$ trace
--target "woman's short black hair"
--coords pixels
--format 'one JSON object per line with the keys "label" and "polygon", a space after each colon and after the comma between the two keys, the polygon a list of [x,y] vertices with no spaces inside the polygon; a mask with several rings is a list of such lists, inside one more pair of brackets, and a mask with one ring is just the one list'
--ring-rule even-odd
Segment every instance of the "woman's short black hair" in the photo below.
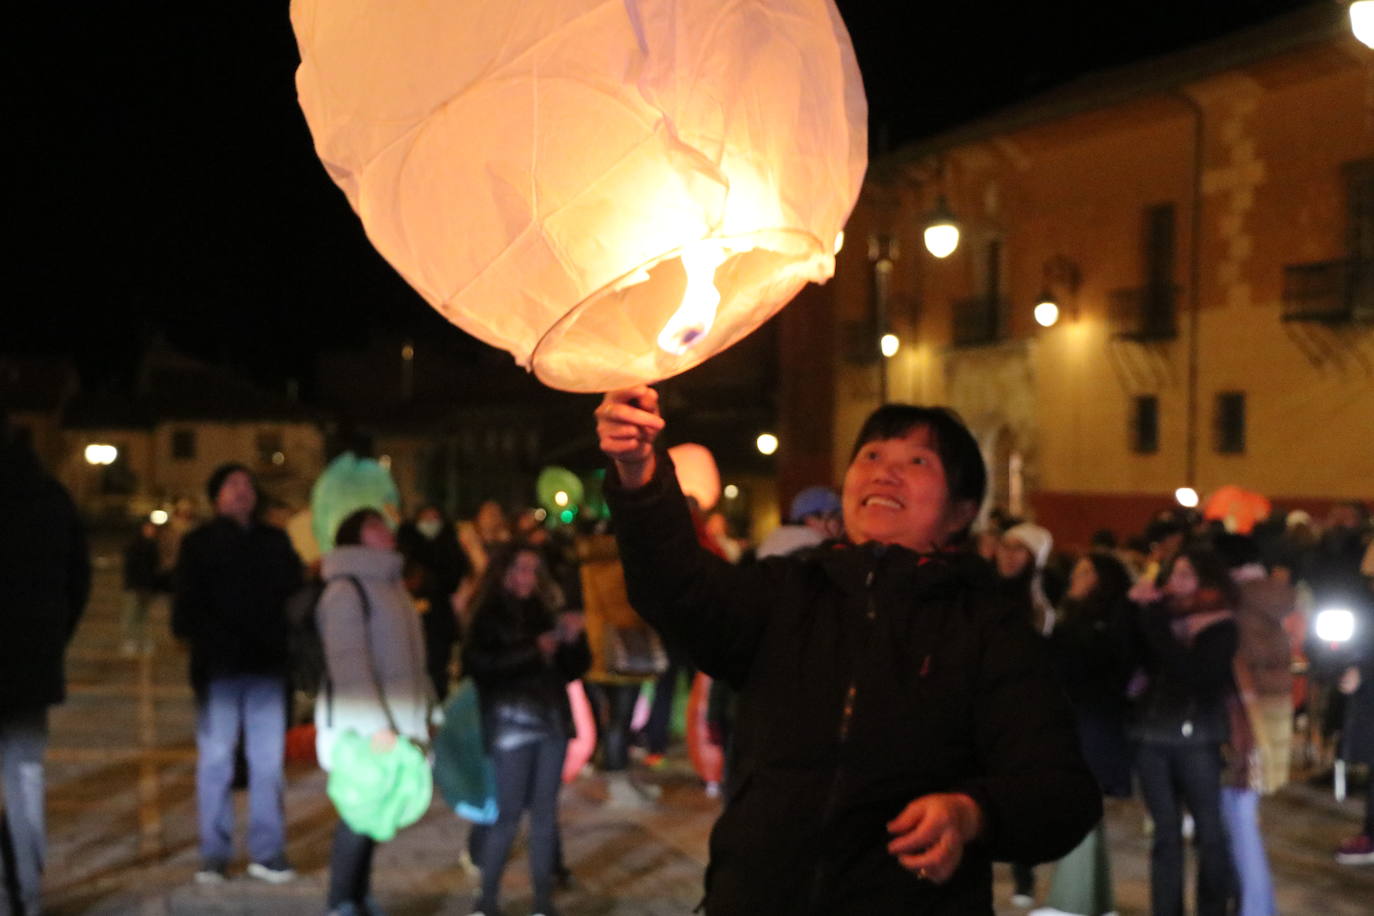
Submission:
{"label": "woman's short black hair", "polygon": [[361,545],[361,534],[364,526],[371,518],[376,518],[385,522],[385,518],[379,510],[370,507],[366,507],[354,511],[341,522],[337,530],[335,538],[335,546],[356,546]]}
{"label": "woman's short black hair", "polygon": [[978,507],[982,505],[987,485],[987,472],[978,444],[956,412],[946,407],[887,404],[874,411],[865,421],[856,438],[850,458],[851,464],[863,447],[871,442],[905,437],[915,429],[927,429],[945,472],[949,498],[953,502],[967,501]]}

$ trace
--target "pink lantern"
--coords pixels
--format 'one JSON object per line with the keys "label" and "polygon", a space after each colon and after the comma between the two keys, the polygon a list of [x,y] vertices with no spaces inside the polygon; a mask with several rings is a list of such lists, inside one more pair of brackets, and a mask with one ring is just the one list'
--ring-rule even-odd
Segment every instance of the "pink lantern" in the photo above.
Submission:
{"label": "pink lantern", "polygon": [[720,496],[721,485],[718,467],[711,452],[703,446],[695,443],[684,443],[668,449],[668,454],[673,462],[680,487],[685,495],[693,497],[704,513],[714,507]]}
{"label": "pink lantern", "polygon": [[548,385],[575,391],[600,391],[678,374],[738,341],[785,305],[805,283],[827,281],[866,166],[866,103],[850,40],[832,0],[523,0],[512,2],[395,3],[390,0],[293,0],[292,17],[302,61],[297,78],[300,101],[321,159],[354,208],[374,245],[426,300],[460,328],[512,355]]}

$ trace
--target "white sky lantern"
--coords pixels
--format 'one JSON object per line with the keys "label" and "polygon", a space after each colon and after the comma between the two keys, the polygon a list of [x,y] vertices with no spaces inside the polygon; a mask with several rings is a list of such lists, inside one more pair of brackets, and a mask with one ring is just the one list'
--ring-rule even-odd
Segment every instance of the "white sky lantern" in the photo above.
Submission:
{"label": "white sky lantern", "polygon": [[825,282],[833,273],[838,237],[858,195],[866,163],[866,102],[851,43],[832,0],[536,0],[415,4],[372,0],[294,0],[291,11],[302,60],[297,79],[300,99],[320,157],[355,209],[377,250],[445,317],[472,335],[507,351],[549,385],[574,391],[600,391],[678,374],[738,341],[785,305],[808,282]]}
{"label": "white sky lantern", "polygon": [[696,499],[698,506],[704,511],[708,511],[716,505],[721,493],[721,482],[717,464],[711,452],[704,446],[694,443],[683,443],[667,449],[674,464],[678,481],[683,493]]}

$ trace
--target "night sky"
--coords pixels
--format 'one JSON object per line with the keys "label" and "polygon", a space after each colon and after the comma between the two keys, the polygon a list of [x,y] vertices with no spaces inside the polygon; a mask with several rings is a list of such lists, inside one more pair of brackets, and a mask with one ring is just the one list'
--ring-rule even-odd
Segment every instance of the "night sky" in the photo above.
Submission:
{"label": "night sky", "polygon": [[[141,343],[157,333],[194,355],[235,365],[267,384],[308,377],[313,353],[322,347],[361,343],[371,333],[393,329],[457,335],[369,247],[353,214],[316,159],[293,90],[297,56],[285,3],[143,3],[28,4],[9,29],[11,50],[5,61],[13,155],[5,217],[17,242],[0,316],[0,352],[71,352],[91,385],[121,385],[131,379]],[[871,140],[890,148],[1036,94],[1083,73],[1185,46],[1318,0],[1149,0],[934,4],[910,0],[839,0],[855,43],[869,97]]]}

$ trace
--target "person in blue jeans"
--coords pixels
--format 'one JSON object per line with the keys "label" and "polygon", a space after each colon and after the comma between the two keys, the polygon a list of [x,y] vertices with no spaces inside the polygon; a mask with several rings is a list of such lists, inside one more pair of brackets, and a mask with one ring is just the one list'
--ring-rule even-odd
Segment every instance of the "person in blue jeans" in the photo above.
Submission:
{"label": "person in blue jeans", "polygon": [[1139,625],[1143,670],[1150,681],[1136,711],[1135,737],[1139,740],[1136,765],[1144,800],[1155,825],[1151,855],[1151,903],[1153,916],[1182,916],[1184,909],[1182,812],[1184,805],[1194,816],[1198,867],[1197,916],[1223,916],[1228,913],[1233,892],[1233,864],[1221,808],[1222,747],[1229,737],[1227,698],[1233,691],[1232,664],[1239,638],[1233,612],[1236,590],[1223,563],[1209,551],[1191,548],[1176,556],[1166,574],[1163,590],[1155,602],[1142,609]]}
{"label": "person in blue jeans", "polygon": [[217,517],[185,536],[178,558],[172,623],[174,635],[190,644],[191,681],[197,698],[197,793],[201,865],[195,877],[200,884],[224,881],[233,851],[234,811],[232,788],[236,746],[242,732],[249,781],[248,875],[277,884],[296,877],[285,856],[283,760],[286,722],[288,651],[285,600],[302,581],[302,565],[284,532],[256,520],[257,492],[251,473],[242,465],[226,464],[213,473],[206,487]]}
{"label": "person in blue jeans", "polygon": [[529,545],[517,545],[493,559],[477,596],[470,631],[464,645],[464,670],[470,672],[478,688],[483,722],[483,737],[496,774],[498,820],[482,832],[478,850],[482,889],[473,911],[490,916],[499,913],[499,893],[502,874],[525,810],[530,813],[529,858],[536,914],[556,916],[552,900],[557,841],[557,801],[567,743],[574,731],[566,684],[586,671],[592,659],[579,614],[555,614],[557,603],[542,564],[542,553]]}

